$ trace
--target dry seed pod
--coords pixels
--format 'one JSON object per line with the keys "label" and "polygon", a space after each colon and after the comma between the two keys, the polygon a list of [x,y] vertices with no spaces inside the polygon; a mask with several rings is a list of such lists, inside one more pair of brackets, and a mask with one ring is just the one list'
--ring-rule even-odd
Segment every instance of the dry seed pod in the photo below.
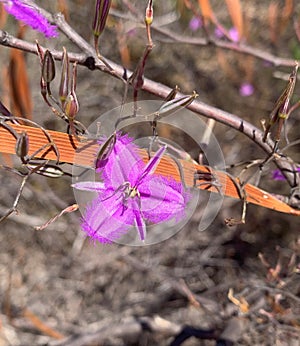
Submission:
{"label": "dry seed pod", "polygon": [[59,89],[59,96],[63,109],[68,94],[69,92],[69,77],[70,79],[69,70],[69,60],[67,52],[64,46],[63,49],[62,68],[60,84]]}
{"label": "dry seed pod", "polygon": [[92,27],[94,36],[95,48],[97,47],[99,37],[103,31],[104,30],[107,18],[111,4],[111,0],[96,0],[95,9],[95,14],[93,23]]}
{"label": "dry seed pod", "polygon": [[73,66],[72,77],[71,86],[71,90],[67,96],[65,101],[64,104],[64,110],[65,114],[69,119],[73,119],[78,112],[79,110],[79,103],[76,94],[75,89],[76,91],[76,83],[77,69],[77,65],[75,62]]}
{"label": "dry seed pod", "polygon": [[50,165],[46,164],[42,166],[39,164],[30,163],[30,164],[25,165],[31,170],[35,169],[39,166],[41,167],[35,173],[48,177],[53,178],[58,178],[66,174],[65,173],[62,169],[54,165]]}
{"label": "dry seed pod", "polygon": [[50,83],[55,77],[55,64],[54,59],[52,55],[49,50],[46,50],[44,56],[42,64],[42,75],[43,79],[46,83]]}
{"label": "dry seed pod", "polygon": [[282,128],[284,122],[287,118],[289,114],[290,101],[293,95],[294,89],[296,82],[298,67],[297,61],[293,70],[289,78],[289,82],[278,99],[271,113],[268,121],[266,126],[263,138],[263,142],[266,142],[269,133],[276,123],[278,124],[277,129],[275,136],[275,141],[279,142]]}
{"label": "dry seed pod", "polygon": [[167,102],[173,100],[176,96],[179,91],[180,93],[180,89],[176,84],[175,88],[173,88],[167,96],[164,101]]}
{"label": "dry seed pod", "polygon": [[23,159],[24,158],[25,158],[29,151],[29,138],[26,132],[23,131],[18,137],[16,143],[15,151],[17,156]]}
{"label": "dry seed pod", "polygon": [[97,157],[95,161],[95,168],[98,169],[104,166],[107,160],[113,149],[116,142],[116,132],[114,132],[101,146],[97,155]]}
{"label": "dry seed pod", "polygon": [[72,119],[75,117],[79,110],[79,104],[76,95],[75,96],[70,93],[67,97],[64,104],[64,112],[68,119]]}
{"label": "dry seed pod", "polygon": [[157,118],[161,118],[170,114],[174,113],[180,109],[184,107],[186,107],[194,101],[194,99],[198,97],[198,94],[194,91],[192,95],[183,96],[181,97],[172,99],[163,104],[157,112]]}

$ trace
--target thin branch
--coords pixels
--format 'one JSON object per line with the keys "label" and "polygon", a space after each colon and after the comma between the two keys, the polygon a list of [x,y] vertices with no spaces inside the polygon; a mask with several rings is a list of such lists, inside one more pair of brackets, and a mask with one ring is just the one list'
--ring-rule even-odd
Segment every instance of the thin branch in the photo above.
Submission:
{"label": "thin branch", "polygon": [[[283,66],[289,67],[293,67],[295,63],[295,59],[290,59],[277,56],[266,51],[252,46],[244,43],[237,43],[215,38],[211,36],[208,38],[190,37],[176,33],[153,23],[151,28],[158,33],[162,35],[168,39],[161,39],[156,37],[156,41],[173,44],[187,44],[199,46],[212,46],[226,50],[236,51],[237,53],[249,55],[270,63],[276,67]],[[114,16],[120,18],[139,24],[142,22],[136,20],[133,16],[128,15],[114,9],[112,9],[110,13]]]}
{"label": "thin branch", "polygon": [[249,55],[268,62],[277,67],[282,66],[293,67],[295,63],[295,59],[291,59],[279,57],[270,53],[246,44],[242,43],[238,43],[217,39],[210,37],[209,39],[205,38],[200,38],[188,37],[175,33],[169,31],[160,27],[154,25],[153,30],[158,32],[171,39],[170,43],[176,43],[187,44],[199,46],[212,46],[226,50],[234,51],[238,53],[243,54]]}

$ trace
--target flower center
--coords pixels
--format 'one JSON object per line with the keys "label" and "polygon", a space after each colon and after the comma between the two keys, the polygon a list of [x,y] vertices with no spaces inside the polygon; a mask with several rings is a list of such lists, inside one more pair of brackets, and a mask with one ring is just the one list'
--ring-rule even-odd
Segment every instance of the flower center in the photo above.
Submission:
{"label": "flower center", "polygon": [[128,199],[129,198],[133,198],[137,196],[140,197],[140,194],[136,186],[132,187],[128,182],[128,185],[125,191],[125,193]]}

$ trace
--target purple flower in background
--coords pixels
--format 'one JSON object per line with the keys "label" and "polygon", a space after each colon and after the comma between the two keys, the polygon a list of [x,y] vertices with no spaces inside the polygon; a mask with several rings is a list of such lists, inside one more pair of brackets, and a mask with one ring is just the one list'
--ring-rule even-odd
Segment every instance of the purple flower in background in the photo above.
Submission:
{"label": "purple flower in background", "polygon": [[235,43],[239,42],[239,34],[236,28],[234,27],[232,27],[229,31],[229,36],[233,42],[237,42]]}
{"label": "purple flower in background", "polygon": [[[275,180],[282,181],[286,180],[286,179],[280,170],[276,169],[278,170],[273,170],[272,173],[272,179]],[[296,172],[300,173],[300,167],[297,167],[296,170]]]}
{"label": "purple flower in background", "polygon": [[191,31],[195,32],[196,31],[201,27],[202,27],[202,22],[201,18],[195,16],[193,17],[192,17],[189,23],[189,27]]}
{"label": "purple flower in background", "polygon": [[138,30],[134,27],[135,28],[130,28],[127,32],[127,36],[131,38],[133,38],[137,36]]}
{"label": "purple flower in background", "polygon": [[253,85],[247,82],[245,82],[241,84],[239,91],[240,95],[245,97],[250,96],[254,93],[254,89]]}
{"label": "purple flower in background", "polygon": [[222,31],[219,27],[216,27],[214,31],[214,36],[215,34],[216,38],[220,39],[224,37],[224,33]]}
{"label": "purple flower in background", "polygon": [[56,26],[50,24],[47,20],[42,14],[38,12],[38,10],[33,7],[28,5],[25,1],[17,0],[2,0],[4,3],[5,10],[10,14],[14,16],[17,20],[21,21],[30,26],[35,30],[39,31],[47,37],[56,37],[58,34],[56,30]]}
{"label": "purple flower in background", "polygon": [[[236,43],[239,42],[239,34],[236,28],[234,27],[232,27],[228,32],[229,37],[232,41]],[[220,27],[216,27],[214,31],[214,34],[216,38],[220,39],[224,37],[225,36],[224,31],[225,30]]]}
{"label": "purple flower in background", "polygon": [[138,230],[141,241],[145,240],[146,234],[146,222],[153,223],[157,223],[170,220],[175,217],[177,221],[183,218],[185,207],[190,197],[181,183],[176,182],[173,178],[167,178],[154,173],[154,172],[167,147],[161,147],[146,165],[138,154],[138,148],[128,136],[118,133],[114,147],[109,156],[106,163],[101,168],[97,169],[97,173],[101,173],[103,182],[80,182],[73,185],[77,189],[96,192],[97,196],[87,207],[83,218],[82,227],[85,232],[91,237],[103,243],[110,243],[120,237],[129,230],[131,226],[135,225]]}

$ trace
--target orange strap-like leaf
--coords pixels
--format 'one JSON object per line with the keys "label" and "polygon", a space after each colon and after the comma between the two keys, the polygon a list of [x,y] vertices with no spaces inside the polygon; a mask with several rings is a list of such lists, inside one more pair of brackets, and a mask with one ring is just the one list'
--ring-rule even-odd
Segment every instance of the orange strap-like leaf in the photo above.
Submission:
{"label": "orange strap-like leaf", "polygon": [[[59,151],[59,158],[60,162],[73,163],[80,166],[93,167],[96,155],[99,149],[99,145],[95,141],[83,142],[78,142],[74,137],[64,133],[48,130],[47,132],[55,143]],[[234,182],[225,172],[219,171],[215,171],[205,166],[198,165],[188,161],[180,160],[184,175],[186,186],[194,186],[194,174],[196,170],[204,172],[212,173],[223,187],[225,195],[234,198],[240,199],[240,193],[238,189],[238,179]],[[247,202],[255,204],[278,211],[294,215],[300,215],[300,211],[277,199],[269,193],[250,184],[246,184],[244,189]],[[22,125],[9,125],[18,133],[26,132],[29,137],[29,156],[49,142],[45,135],[41,129]],[[177,165],[170,157],[164,157],[161,161],[157,169],[157,173],[167,176],[171,176],[178,181],[180,181],[180,176]],[[14,154],[16,141],[14,136],[4,128],[0,126],[0,152]],[[43,151],[38,153],[37,157],[42,157],[55,161],[57,157],[54,149],[48,147]],[[147,161],[147,151],[141,149],[140,153],[144,160]],[[216,188],[212,186],[209,190],[214,192],[218,192]],[[209,185],[201,185],[201,189],[207,189]],[[201,180],[196,183],[205,183],[205,180]]]}
{"label": "orange strap-like leaf", "polygon": [[279,34],[280,35],[282,34],[292,19],[292,18],[295,8],[294,0],[285,0],[285,5],[281,13],[280,21]]}
{"label": "orange strap-like leaf", "polygon": [[7,13],[4,9],[4,4],[0,3],[0,27],[2,30],[6,22],[7,18]]}
{"label": "orange strap-like leaf", "polygon": [[205,20],[210,21],[208,20],[214,21],[214,14],[210,4],[210,1],[208,0],[198,0],[198,3],[201,10],[202,16],[203,16]]}
{"label": "orange strap-like leaf", "polygon": [[[30,91],[29,78],[28,80],[27,70],[24,53],[23,51],[16,49],[11,49],[10,54],[9,69],[8,74],[9,78],[9,82],[11,103],[10,109],[15,116],[23,117],[32,120],[32,101]],[[25,27],[20,27],[18,37],[22,38]]]}
{"label": "orange strap-like leaf", "polygon": [[[8,70],[7,66],[3,66],[1,70],[0,81],[2,87],[1,100],[3,104],[9,107],[10,105],[10,98],[9,81]],[[0,157],[0,162],[2,161],[8,166],[12,166],[13,163],[12,156],[8,154],[3,153]],[[2,5],[0,3],[0,9]]]}
{"label": "orange strap-like leaf", "polygon": [[269,6],[268,11],[268,20],[269,24],[270,38],[273,44],[274,44],[277,42],[278,36],[278,3],[273,1],[272,1]]}
{"label": "orange strap-like leaf", "polygon": [[225,0],[227,5],[228,11],[231,18],[232,22],[234,26],[237,30],[239,34],[239,38],[242,38],[243,34],[243,20],[242,11],[241,7],[240,0]]}

